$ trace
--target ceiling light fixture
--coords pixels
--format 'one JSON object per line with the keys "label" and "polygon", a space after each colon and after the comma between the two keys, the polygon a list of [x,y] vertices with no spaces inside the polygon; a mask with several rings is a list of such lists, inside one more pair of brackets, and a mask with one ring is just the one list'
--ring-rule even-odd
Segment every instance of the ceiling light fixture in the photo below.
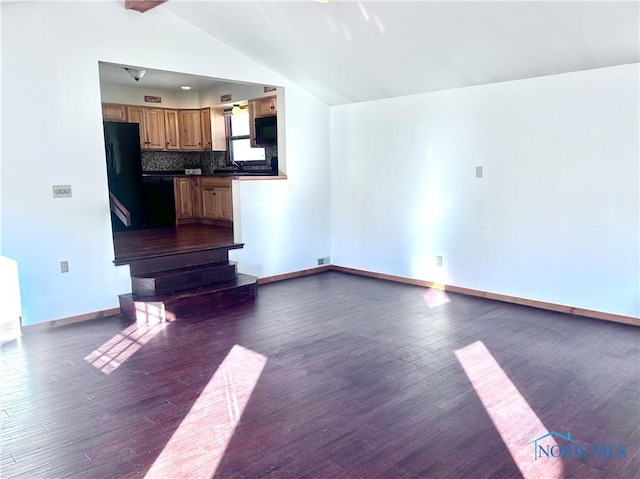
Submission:
{"label": "ceiling light fixture", "polygon": [[131,76],[137,83],[145,74],[147,70],[141,70],[128,68],[124,68]]}
{"label": "ceiling light fixture", "polygon": [[241,109],[240,105],[236,104],[234,104],[231,112],[233,116],[234,115],[237,115],[242,113],[242,109]]}
{"label": "ceiling light fixture", "polygon": [[191,88],[191,87],[187,85],[184,85],[180,87],[183,90],[190,90]]}

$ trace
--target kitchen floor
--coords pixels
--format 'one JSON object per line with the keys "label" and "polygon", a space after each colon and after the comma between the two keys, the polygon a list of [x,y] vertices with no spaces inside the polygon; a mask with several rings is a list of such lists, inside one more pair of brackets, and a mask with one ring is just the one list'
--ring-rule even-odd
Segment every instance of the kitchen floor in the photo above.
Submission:
{"label": "kitchen floor", "polygon": [[188,224],[174,227],[145,229],[134,231],[118,232],[113,234],[114,240],[115,260],[116,264],[122,264],[132,260],[181,253],[204,250],[235,245],[233,232],[233,228],[221,226],[215,226],[203,224]]}

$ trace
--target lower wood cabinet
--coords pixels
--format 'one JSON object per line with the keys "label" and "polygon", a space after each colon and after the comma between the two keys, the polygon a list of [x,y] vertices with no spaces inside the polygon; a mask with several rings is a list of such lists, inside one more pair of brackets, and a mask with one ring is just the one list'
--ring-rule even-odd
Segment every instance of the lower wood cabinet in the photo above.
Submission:
{"label": "lower wood cabinet", "polygon": [[203,177],[198,178],[184,177],[176,177],[174,181],[174,187],[176,211],[176,224],[195,223],[207,223],[231,226],[233,220],[232,207],[231,180],[227,178]]}
{"label": "lower wood cabinet", "polygon": [[231,189],[229,180],[216,178],[202,178],[200,192],[201,190],[202,218],[212,220],[223,220],[232,221],[232,204]]}
{"label": "lower wood cabinet", "polygon": [[192,222],[201,216],[200,210],[198,178],[179,177],[174,179],[174,191],[176,210],[176,224]]}

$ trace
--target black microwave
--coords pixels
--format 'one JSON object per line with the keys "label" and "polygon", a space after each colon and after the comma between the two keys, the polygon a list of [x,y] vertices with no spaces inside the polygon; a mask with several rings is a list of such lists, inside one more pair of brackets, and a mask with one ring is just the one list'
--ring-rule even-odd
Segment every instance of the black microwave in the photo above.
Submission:
{"label": "black microwave", "polygon": [[277,145],[277,116],[260,117],[255,119],[255,143],[259,146],[268,146]]}

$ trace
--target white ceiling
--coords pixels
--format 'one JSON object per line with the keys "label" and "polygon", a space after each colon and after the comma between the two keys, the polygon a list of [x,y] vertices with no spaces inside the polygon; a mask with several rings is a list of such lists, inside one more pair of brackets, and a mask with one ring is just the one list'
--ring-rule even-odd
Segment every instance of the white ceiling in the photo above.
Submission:
{"label": "white ceiling", "polygon": [[157,8],[166,8],[208,33],[306,89],[330,105],[341,104],[610,66],[639,62],[639,2],[536,2],[419,2],[369,2],[333,1],[323,4],[312,1],[217,1],[201,2],[171,0]]}
{"label": "white ceiling", "polygon": [[[209,89],[230,82],[221,80],[182,73],[156,70],[137,66],[112,64],[100,62],[99,65],[99,71],[100,81],[104,83],[137,88],[151,89],[172,92],[177,92],[182,91],[180,87],[184,85],[192,87],[192,91],[200,91]],[[132,76],[124,68],[142,69],[146,72],[142,78],[136,82]]]}

